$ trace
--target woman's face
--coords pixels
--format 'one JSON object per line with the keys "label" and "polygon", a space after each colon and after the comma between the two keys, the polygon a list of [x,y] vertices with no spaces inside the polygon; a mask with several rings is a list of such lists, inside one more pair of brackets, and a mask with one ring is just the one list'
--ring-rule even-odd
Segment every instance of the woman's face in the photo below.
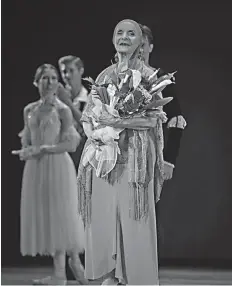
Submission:
{"label": "woman's face", "polygon": [[45,69],[38,82],[38,88],[41,95],[42,96],[44,96],[50,94],[55,94],[58,87],[58,78],[57,74],[54,69],[48,68],[46,69]]}
{"label": "woman's face", "polygon": [[132,54],[140,44],[141,40],[139,32],[135,25],[130,22],[124,21],[120,23],[119,23],[116,29],[114,36],[114,43],[116,51],[120,53]]}

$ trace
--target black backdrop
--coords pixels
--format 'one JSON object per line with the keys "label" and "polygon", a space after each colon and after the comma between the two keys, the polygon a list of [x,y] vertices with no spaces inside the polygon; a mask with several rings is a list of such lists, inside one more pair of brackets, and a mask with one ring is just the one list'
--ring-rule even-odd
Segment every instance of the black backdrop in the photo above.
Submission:
{"label": "black backdrop", "polygon": [[111,40],[114,27],[120,19],[131,18],[152,27],[155,38],[155,48],[152,58],[152,64],[168,71],[178,70],[177,77],[177,86],[182,108],[188,121],[188,126],[184,133],[174,178],[165,184],[158,210],[161,235],[159,242],[159,257],[162,265],[176,265],[215,266],[227,267],[232,261],[232,197],[231,168],[232,164],[231,103],[232,88],[231,81],[232,48],[231,37],[231,15],[229,7],[225,6],[226,1],[220,1],[217,5],[205,0],[200,6],[193,1],[180,2],[176,1],[138,1],[137,4],[127,1],[122,2],[116,1],[91,1],[44,1],[4,0],[2,7],[2,116],[2,265],[22,265],[48,263],[47,258],[22,258],[19,251],[19,225],[20,191],[23,163],[10,154],[10,150],[19,148],[19,140],[17,134],[23,127],[22,111],[26,104],[37,99],[38,95],[32,84],[35,69],[44,62],[55,64],[61,56],[72,54],[81,57],[85,64],[85,74],[95,78],[102,69],[109,65],[114,52]]}

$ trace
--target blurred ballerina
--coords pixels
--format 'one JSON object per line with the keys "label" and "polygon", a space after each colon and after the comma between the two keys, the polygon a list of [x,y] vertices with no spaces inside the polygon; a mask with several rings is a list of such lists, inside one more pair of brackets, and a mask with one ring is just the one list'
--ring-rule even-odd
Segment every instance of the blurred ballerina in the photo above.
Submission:
{"label": "blurred ballerina", "polygon": [[22,184],[21,207],[21,239],[20,246],[22,255],[49,255],[53,256],[54,268],[54,275],[38,280],[34,280],[34,284],[51,285],[57,284],[62,285],[66,284],[65,265],[65,257],[66,251],[70,256],[69,263],[78,282],[85,284],[89,282],[84,278],[78,254],[84,250],[84,229],[82,221],[77,211],[78,199],[77,194],[76,173],[74,165],[68,153],[75,151],[80,141],[80,137],[73,125],[73,118],[70,109],[56,97],[58,85],[58,73],[55,67],[49,64],[44,64],[37,69],[34,80],[34,84],[38,88],[41,99],[35,102],[28,104],[24,109],[24,119],[25,125],[23,130],[20,134],[21,137],[22,149],[11,153],[19,155],[21,160],[26,160],[23,176]]}

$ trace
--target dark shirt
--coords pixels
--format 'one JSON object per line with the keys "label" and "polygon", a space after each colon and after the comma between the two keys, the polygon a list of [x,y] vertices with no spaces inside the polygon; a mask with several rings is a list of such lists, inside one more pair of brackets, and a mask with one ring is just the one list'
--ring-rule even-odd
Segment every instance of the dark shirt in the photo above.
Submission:
{"label": "dark shirt", "polygon": [[[81,157],[87,138],[84,132],[81,124],[79,122],[79,127],[77,131],[81,133],[80,134],[82,137],[80,142],[75,152],[70,153],[70,155],[74,163],[76,170],[77,173],[78,171],[79,165]],[[76,97],[73,101],[74,106],[82,113],[84,109],[87,102],[88,90],[83,87],[78,97]]]}
{"label": "dark shirt", "polygon": [[[178,123],[178,120],[181,120],[181,117],[183,117],[182,111],[180,105],[177,94],[176,85],[174,84],[170,84],[172,85],[167,86],[162,92],[163,97],[173,97],[173,100],[163,107],[163,111],[167,114],[168,119],[167,123],[164,124],[164,136],[165,140],[164,151],[164,160],[175,165],[179,152],[180,144],[183,131],[183,130]],[[168,128],[168,124],[169,124],[171,120],[175,119],[176,117],[176,122],[175,126],[171,127]],[[166,73],[162,70],[161,69],[158,73],[158,78]]]}

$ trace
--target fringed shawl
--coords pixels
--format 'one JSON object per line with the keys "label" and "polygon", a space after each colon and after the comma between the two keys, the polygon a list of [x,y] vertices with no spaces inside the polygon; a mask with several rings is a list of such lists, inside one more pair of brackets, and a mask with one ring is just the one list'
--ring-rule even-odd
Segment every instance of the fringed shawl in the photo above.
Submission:
{"label": "fringed shawl", "polygon": [[[127,129],[122,132],[118,143],[121,153],[114,168],[106,177],[102,178],[112,185],[119,181],[126,167],[128,171],[128,188],[130,196],[130,206],[128,211],[131,218],[138,221],[142,219],[146,219],[148,216],[149,203],[148,198],[148,186],[154,175],[154,181],[156,201],[158,201],[161,193],[163,182],[163,138],[162,121],[158,117],[156,126],[148,130],[137,130]],[[82,163],[82,159],[86,149],[91,142],[88,138],[84,149],[79,167],[77,182],[78,186],[79,205],[78,208],[86,226],[91,223],[91,206],[92,184],[92,178],[94,170],[90,164],[84,167]],[[110,78],[115,76],[114,72],[115,66],[114,64],[102,72],[98,77],[96,81],[99,85],[105,82],[106,77]],[[82,121],[91,123],[89,115],[94,105],[90,94],[89,101],[82,115]],[[145,76],[152,75],[153,71],[140,62],[140,65],[137,69]],[[156,160],[153,163],[151,154],[152,150],[150,142],[153,141],[155,149]]]}

